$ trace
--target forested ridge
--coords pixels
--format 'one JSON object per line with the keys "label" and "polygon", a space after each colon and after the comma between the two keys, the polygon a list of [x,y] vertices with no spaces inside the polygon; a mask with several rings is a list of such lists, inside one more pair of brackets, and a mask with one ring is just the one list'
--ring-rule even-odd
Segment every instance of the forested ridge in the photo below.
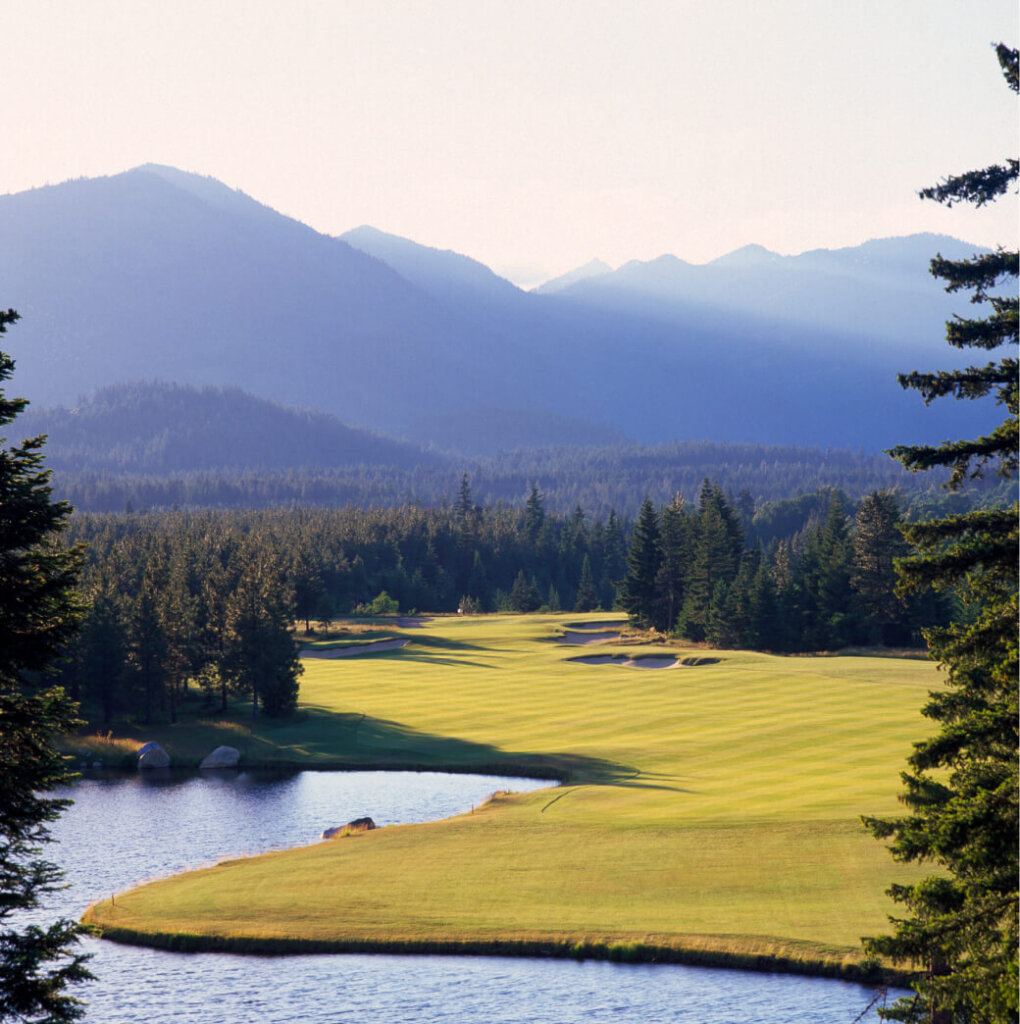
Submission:
{"label": "forested ridge", "polygon": [[808,494],[824,487],[836,487],[856,500],[873,490],[898,489],[911,497],[921,491],[936,493],[948,474],[917,476],[882,454],[848,450],[691,440],[658,445],[619,444],[515,449],[479,458],[421,447],[348,426],[326,413],[286,407],[233,389],[197,388],[153,382],[105,388],[72,409],[27,409],[18,425],[25,435],[48,434],[47,457],[57,491],[81,511],[110,512],[209,507],[226,508],[357,505],[361,506],[442,505],[453,500],[463,471],[469,472],[476,499],[483,504],[525,504],[533,482],[540,487],[548,510],[566,515],[579,505],[591,516],[635,515],[644,494],[665,505],[678,493],[693,502],[706,476],[732,492],[747,490],[757,503]]}

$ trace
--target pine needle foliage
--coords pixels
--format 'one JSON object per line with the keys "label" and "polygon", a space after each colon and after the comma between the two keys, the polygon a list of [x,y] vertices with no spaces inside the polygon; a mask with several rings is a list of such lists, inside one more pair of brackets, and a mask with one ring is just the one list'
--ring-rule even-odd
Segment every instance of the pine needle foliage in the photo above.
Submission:
{"label": "pine needle foliage", "polygon": [[[76,628],[81,613],[74,592],[81,560],[80,551],[61,549],[54,540],[72,510],[66,504],[53,501],[41,453],[44,438],[37,437],[6,447],[6,438],[0,437],[0,766],[0,1020],[54,1024],[81,1019],[83,1004],[67,993],[67,987],[92,977],[84,965],[87,957],[76,951],[77,939],[86,929],[73,921],[59,920],[49,926],[19,925],[18,914],[39,909],[46,895],[62,887],[60,868],[41,858],[42,845],[49,840],[48,824],[58,817],[68,801],[42,795],[71,779],[65,761],[52,746],[53,735],[76,726],[76,705],[58,688],[32,688],[25,678],[44,671]],[[0,392],[0,429],[12,422],[28,402]],[[15,363],[0,351],[0,383],[10,377]],[[0,311],[0,335],[19,318],[15,310]]]}
{"label": "pine needle foliage", "polygon": [[[1018,506],[984,510],[917,523],[903,531],[917,553],[899,562],[902,590],[955,588],[968,608],[963,621],[927,633],[930,651],[946,673],[946,687],[931,694],[923,714],[940,725],[937,735],[916,745],[903,774],[905,815],[896,819],[862,819],[875,836],[888,839],[896,860],[932,864],[935,873],[913,885],[894,884],[888,892],[907,914],[893,919],[894,935],[865,940],[867,951],[916,965],[915,996],[880,1012],[890,1020],[939,1024],[1001,1024],[1018,1021],[1018,745],[1017,648]],[[970,290],[972,302],[987,309],[984,317],[956,318],[947,324],[947,339],[952,346],[1007,351],[998,361],[957,371],[906,374],[900,378],[902,386],[919,390],[927,403],[946,395],[968,400],[992,394],[1008,415],[989,435],[932,446],[896,447],[891,453],[913,471],[942,465],[951,469],[949,488],[954,490],[991,469],[1005,477],[1015,476],[1017,465],[1017,252],[1001,250],[962,261],[932,260],[931,270],[951,291]],[[1016,188],[1018,162],[1014,160],[951,178],[920,194],[948,205],[966,201],[979,207]],[[1018,91],[1018,52],[1001,44],[995,49],[1010,89]]]}

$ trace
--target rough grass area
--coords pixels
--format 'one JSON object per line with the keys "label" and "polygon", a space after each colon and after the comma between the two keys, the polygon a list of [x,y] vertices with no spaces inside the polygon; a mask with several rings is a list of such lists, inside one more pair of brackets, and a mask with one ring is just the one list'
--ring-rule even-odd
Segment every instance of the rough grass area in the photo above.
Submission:
{"label": "rough grass area", "polygon": [[[548,642],[577,616],[437,618],[413,630],[413,645],[365,658],[307,659],[298,718],[252,735],[265,758],[323,764],[416,766],[544,773],[568,780],[563,788],[501,797],[451,821],[376,830],[350,839],[235,861],[143,886],[92,907],[85,917],[112,938],[178,948],[294,952],[313,948],[532,953],[782,966],[855,976],[861,970],[859,937],[883,931],[891,904],[882,893],[893,879],[910,877],[859,824],[858,815],[895,812],[900,770],[913,741],[926,734],[918,709],[939,679],[932,663],[865,656],[784,658],[745,652],[713,652],[714,661],[670,672],[639,672],[617,665],[580,665],[572,648]],[[703,650],[640,644],[632,653],[702,658]]]}

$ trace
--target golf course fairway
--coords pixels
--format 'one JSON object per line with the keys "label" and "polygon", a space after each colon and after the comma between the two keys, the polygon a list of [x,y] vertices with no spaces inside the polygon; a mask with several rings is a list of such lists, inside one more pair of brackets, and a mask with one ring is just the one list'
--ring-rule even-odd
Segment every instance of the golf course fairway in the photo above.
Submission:
{"label": "golf course fairway", "polygon": [[[860,968],[860,937],[884,932],[893,905],[883,893],[892,881],[916,878],[916,869],[896,864],[859,823],[860,814],[894,815],[904,759],[927,729],[919,710],[940,677],[930,661],[866,656],[782,656],[608,640],[579,647],[553,641],[583,618],[595,629],[610,615],[437,617],[379,633],[409,643],[343,658],[306,657],[296,721],[260,724],[242,755],[312,766],[405,767],[543,774],[566,779],[561,787],[503,795],[453,820],[387,828],[281,852],[229,861],[138,887],[92,906],[84,917],[110,939],[179,949],[263,952],[358,951],[482,952],[584,955],[791,968],[851,976]],[[659,652],[694,664],[648,669],[639,659]],[[595,652],[629,657],[595,665],[575,659]],[[174,756],[174,735],[160,737]]]}

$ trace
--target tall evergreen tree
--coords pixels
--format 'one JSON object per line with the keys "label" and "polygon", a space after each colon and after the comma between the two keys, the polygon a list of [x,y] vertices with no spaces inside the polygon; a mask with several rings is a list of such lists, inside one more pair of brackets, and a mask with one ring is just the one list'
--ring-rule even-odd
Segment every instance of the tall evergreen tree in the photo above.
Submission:
{"label": "tall evergreen tree", "polygon": [[617,584],[626,571],[626,546],[623,539],[623,531],[620,520],[615,511],[611,509],[603,531],[602,574],[597,583],[600,593],[600,603],[603,608],[609,609],[618,606]]}
{"label": "tall evergreen tree", "polygon": [[491,587],[487,573],[479,551],[475,550],[473,557],[472,567],[466,590],[466,596],[470,597],[480,611],[491,611]]}
{"label": "tall evergreen tree", "polygon": [[851,572],[851,583],[855,595],[856,617],[862,629],[864,642],[874,645],[905,641],[903,628],[898,626],[905,610],[903,598],[897,591],[896,560],[907,554],[907,546],[897,525],[902,516],[895,496],[888,492],[873,491],[860,502],[855,518]]}
{"label": "tall evergreen tree", "polygon": [[658,515],[650,499],[646,496],[640,508],[631,539],[626,561],[627,571],[618,588],[618,601],[621,608],[627,612],[629,620],[636,626],[647,627],[654,624],[657,595],[656,580],[662,561]]}
{"label": "tall evergreen tree", "polygon": [[[61,919],[47,926],[31,925],[18,930],[11,920],[15,913],[40,908],[45,896],[61,888],[62,871],[41,857],[42,845],[50,839],[48,828],[69,802],[43,795],[73,778],[53,744],[54,736],[77,726],[76,705],[58,688],[32,689],[25,676],[45,672],[77,627],[82,612],[74,593],[81,562],[80,551],[59,548],[54,538],[64,528],[71,509],[65,502],[54,502],[41,455],[42,436],[0,448],[0,763],[4,767],[0,792],[0,1020],[44,1020],[59,1024],[80,1019],[85,1009],[66,989],[91,977],[76,943],[85,930],[75,922]],[[28,402],[11,398],[0,388],[0,429],[12,422]],[[10,377],[15,363],[0,351],[0,384]],[[0,335],[19,317],[13,310],[0,311]]]}
{"label": "tall evergreen tree", "polygon": [[699,641],[707,639],[710,615],[713,604],[720,613],[725,603],[726,591],[738,572],[743,545],[742,534],[738,518],[719,487],[705,479],[700,492],[690,569],[687,575],[685,596],[678,624],[678,632],[688,639]]}
{"label": "tall evergreen tree", "polygon": [[525,533],[533,545],[536,541],[545,521],[545,514],[542,496],[538,489],[537,484],[533,483],[525,508]]}
{"label": "tall evergreen tree", "polygon": [[[973,610],[966,621],[927,632],[930,649],[946,671],[946,687],[932,693],[923,713],[940,725],[938,734],[916,745],[903,778],[906,816],[890,820],[867,818],[865,823],[877,837],[889,838],[895,859],[933,863],[938,872],[913,885],[893,885],[888,892],[906,911],[891,936],[867,940],[868,949],[923,968],[912,984],[918,995],[883,1012],[888,1019],[939,1024],[1016,1022],[1020,1014],[1018,990],[1018,671],[1017,650],[1018,506],[1007,509],[982,510],[914,524],[904,532],[918,553],[901,564],[904,586],[956,587]],[[901,377],[902,385],[919,390],[927,402],[946,395],[967,399],[993,394],[1008,415],[986,436],[931,446],[895,448],[893,453],[911,469],[950,466],[952,489],[992,466],[1000,474],[1014,477],[1017,467],[1018,252],[1002,250],[963,261],[932,260],[932,273],[946,282],[947,291],[971,290],[973,302],[987,307],[985,316],[949,322],[949,344],[992,351],[1005,346],[1008,354],[983,366],[931,374],[913,373]],[[921,195],[951,205],[962,200],[980,206],[1016,187],[1018,160],[952,177]],[[1009,88],[1018,93],[1018,51],[999,44],[996,51]]]}
{"label": "tall evergreen tree", "polygon": [[589,612],[595,610],[599,605],[598,594],[595,585],[589,555],[585,554],[583,559],[579,583],[577,589],[577,598],[573,611],[582,612]]}
{"label": "tall evergreen tree", "polygon": [[692,557],[692,534],[694,523],[686,508],[686,502],[678,494],[669,505],[663,509],[660,520],[661,563],[656,577],[657,595],[655,611],[655,627],[667,632],[675,629],[683,600],[685,585]]}
{"label": "tall evergreen tree", "polygon": [[238,691],[251,694],[253,718],[260,710],[270,717],[284,717],[295,710],[298,694],[298,678],[302,670],[290,630],[293,608],[288,594],[281,589],[281,567],[260,551],[257,539],[245,559],[245,567],[226,607],[225,638],[222,673]]}
{"label": "tall evergreen tree", "polygon": [[151,724],[156,710],[163,705],[165,698],[167,640],[158,610],[155,590],[147,580],[138,597],[130,617],[129,630],[129,664],[135,686],[142,698],[145,725]]}
{"label": "tall evergreen tree", "polygon": [[509,594],[509,609],[518,612],[534,612],[541,606],[541,597],[533,580],[529,580],[522,568],[516,576]]}
{"label": "tall evergreen tree", "polygon": [[851,546],[846,513],[839,496],[833,495],[823,524],[818,535],[815,600],[816,606],[815,618],[816,630],[813,646],[819,649],[836,649],[848,645],[852,639],[852,603],[850,579]]}
{"label": "tall evergreen tree", "polygon": [[76,670],[85,699],[99,705],[104,725],[109,723],[124,701],[126,642],[124,626],[116,598],[107,588],[94,593],[89,611],[82,628],[78,647],[79,655]]}

